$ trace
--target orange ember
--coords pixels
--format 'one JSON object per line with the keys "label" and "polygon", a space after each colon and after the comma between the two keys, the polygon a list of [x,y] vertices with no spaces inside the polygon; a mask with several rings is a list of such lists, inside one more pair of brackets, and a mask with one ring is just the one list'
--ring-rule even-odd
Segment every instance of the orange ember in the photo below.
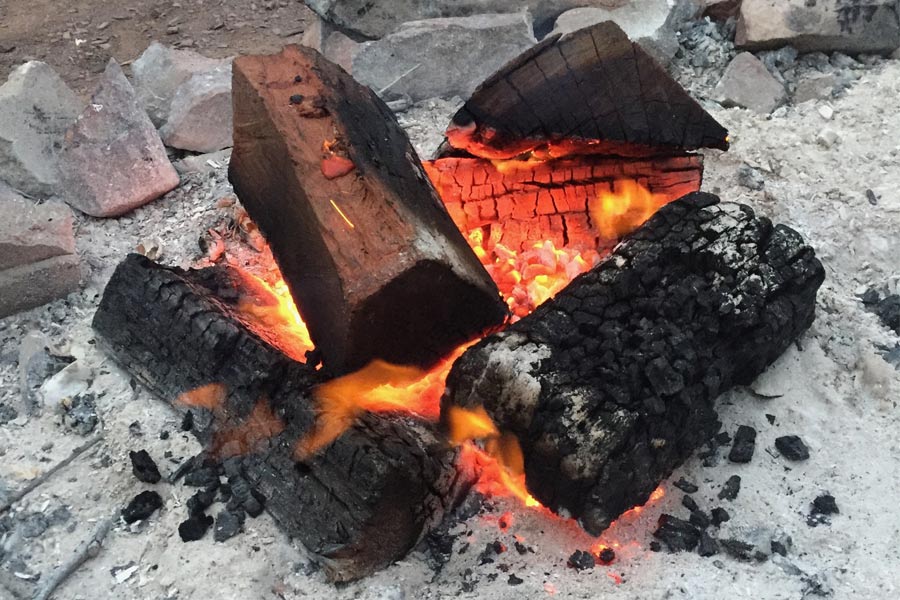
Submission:
{"label": "orange ember", "polygon": [[612,240],[618,239],[631,232],[641,225],[661,207],[667,202],[665,196],[655,195],[635,180],[618,180],[612,183],[612,191],[602,192],[588,206],[592,221],[601,237]]}
{"label": "orange ember", "polygon": [[305,362],[305,354],[314,348],[306,325],[298,311],[285,281],[279,276],[272,284],[242,269],[235,269],[245,280],[245,288],[252,291],[241,296],[238,305],[238,310],[251,320],[250,326],[253,330],[272,343],[291,358],[299,362]]}

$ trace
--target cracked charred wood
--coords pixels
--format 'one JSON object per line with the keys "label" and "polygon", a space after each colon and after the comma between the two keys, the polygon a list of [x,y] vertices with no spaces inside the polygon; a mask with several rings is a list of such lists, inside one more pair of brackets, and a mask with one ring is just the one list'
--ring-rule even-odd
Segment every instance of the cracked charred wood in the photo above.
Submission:
{"label": "cracked charred wood", "polygon": [[714,119],[637,44],[630,41],[625,33],[613,22],[603,22],[566,35],[552,35],[505,66],[479,86],[453,118],[446,134],[447,140],[439,156],[458,155],[462,153],[490,159],[508,159],[528,153],[556,157],[577,154],[600,154],[620,156],[649,156],[707,147],[724,150],[728,148],[727,131]]}
{"label": "cracked charred wood", "polygon": [[503,323],[507,312],[496,287],[445,210],[407,138],[392,113],[376,95],[312,49],[289,46],[274,56],[246,56],[235,59],[233,74],[234,145],[228,174],[238,197],[266,237],[317,348],[322,352],[324,367],[337,375],[358,369],[377,357],[392,363],[429,367],[461,344]]}
{"label": "cracked charred wood", "polygon": [[258,291],[246,287],[246,279],[225,266],[192,271],[163,267],[139,255],[130,255],[118,266],[105,291],[93,322],[101,343],[125,370],[179,410],[192,410],[194,430],[210,457],[217,460],[237,457],[243,477],[266,497],[266,508],[283,530],[316,555],[334,582],[360,578],[404,556],[443,514],[447,503],[452,503],[458,486],[464,487],[453,465],[455,455],[426,423],[409,419],[368,415],[361,418],[332,444],[307,460],[295,460],[296,443],[311,429],[317,417],[310,390],[323,379],[314,368],[292,360],[263,339],[268,335],[239,308],[239,300]]}
{"label": "cracked charred wood", "polygon": [[540,161],[496,161],[480,158],[450,157],[425,162],[424,166],[454,221],[461,230],[467,232],[479,227],[496,226],[501,233],[492,239],[512,249],[523,250],[536,240],[550,239],[557,246],[581,244],[591,248],[607,244],[591,221],[591,206],[604,192],[610,193],[617,180],[630,179],[640,181],[662,205],[699,189],[702,181],[703,156],[691,154],[680,156],[660,156],[645,158],[629,158],[589,155]]}
{"label": "cracked charred wood", "polygon": [[718,395],[736,385],[749,384],[813,322],[816,293],[824,278],[823,267],[796,231],[755,215],[747,205],[720,203],[714,195],[695,193],[667,205],[619,245],[611,256],[527,317],[474,345],[456,362],[448,378],[443,406],[484,407],[501,430],[517,435],[524,455],[527,489],[551,510],[575,516],[587,531],[597,535],[625,510],[646,502],[654,488],[719,428],[714,402]]}

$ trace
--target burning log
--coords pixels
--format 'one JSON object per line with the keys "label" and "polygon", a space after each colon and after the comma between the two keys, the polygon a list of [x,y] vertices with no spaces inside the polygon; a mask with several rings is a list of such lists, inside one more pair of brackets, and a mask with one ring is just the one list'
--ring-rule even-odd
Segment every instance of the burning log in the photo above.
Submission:
{"label": "burning log", "polygon": [[310,391],[323,380],[319,371],[291,359],[264,340],[268,333],[249,318],[243,303],[248,296],[259,295],[241,274],[224,266],[192,271],[163,267],[139,255],[130,255],[118,266],[105,291],[92,325],[121,366],[163,399],[193,414],[194,430],[212,458],[222,460],[236,456],[243,476],[267,498],[266,508],[286,532],[319,557],[332,581],[346,581],[364,576],[405,555],[454,500],[458,474],[453,466],[454,454],[427,423],[408,418],[364,415],[333,443],[309,459],[296,460],[296,447],[314,426],[317,417]]}
{"label": "burning log", "polygon": [[714,398],[735,385],[748,384],[771,363],[813,322],[816,291],[824,279],[824,268],[795,231],[758,216],[743,204],[719,203],[714,195],[694,193],[666,206],[616,248],[613,254],[527,317],[473,346],[456,362],[448,378],[442,414],[446,422],[453,406],[486,411],[500,430],[517,437],[522,450],[528,491],[552,510],[574,516],[590,534],[598,534],[625,510],[646,502],[654,488],[718,429]]}
{"label": "burning log", "polygon": [[233,73],[234,147],[228,174],[239,198],[266,237],[327,369],[338,374],[358,369],[377,357],[395,364],[430,366],[461,344],[502,323],[507,312],[496,287],[441,204],[405,134],[390,111],[376,95],[313,50],[289,46],[276,56],[244,56],[235,60]]}

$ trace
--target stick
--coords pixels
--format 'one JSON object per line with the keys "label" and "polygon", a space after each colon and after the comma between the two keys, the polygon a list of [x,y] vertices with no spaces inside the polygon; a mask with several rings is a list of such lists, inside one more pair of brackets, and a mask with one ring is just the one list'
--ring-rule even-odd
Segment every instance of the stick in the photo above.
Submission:
{"label": "stick", "polygon": [[55,590],[85,562],[97,556],[104,541],[117,517],[108,517],[99,523],[91,536],[77,548],[73,557],[54,572],[35,592],[34,600],[48,600]]}

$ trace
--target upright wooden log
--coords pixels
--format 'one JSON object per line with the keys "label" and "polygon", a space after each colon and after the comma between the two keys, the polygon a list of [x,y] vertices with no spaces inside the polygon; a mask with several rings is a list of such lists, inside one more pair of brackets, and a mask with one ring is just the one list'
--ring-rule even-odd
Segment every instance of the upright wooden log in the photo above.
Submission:
{"label": "upright wooden log", "polygon": [[195,431],[212,458],[228,461],[267,498],[266,508],[287,534],[299,540],[324,565],[330,580],[345,581],[362,577],[404,556],[428,529],[442,517],[446,506],[454,501],[459,476],[453,465],[455,454],[436,436],[431,425],[409,418],[366,415],[330,445],[303,462],[294,458],[297,444],[312,428],[317,417],[310,390],[322,380],[321,372],[286,357],[251,330],[237,305],[251,291],[235,287],[243,278],[221,266],[192,272],[166,268],[138,255],[131,255],[118,266],[106,289],[93,322],[101,342],[123,368],[180,411],[192,410]]}
{"label": "upright wooden log", "polygon": [[625,156],[645,156],[668,151],[708,148],[728,149],[727,132],[637,44],[630,41],[625,33],[613,22],[604,22],[564,35],[551,35],[532,49],[509,63],[478,87],[471,97],[455,115],[447,132],[448,146],[443,155],[452,155],[453,149],[484,158],[503,159],[537,151],[557,157],[585,153]]}
{"label": "upright wooden log", "polygon": [[327,369],[337,373],[358,369],[376,357],[394,363],[430,366],[458,345],[502,323],[507,311],[495,286],[441,204],[407,138],[391,112],[375,94],[311,49],[289,46],[276,56],[244,56],[235,60],[233,72],[234,146],[228,175],[239,198],[264,233]]}
{"label": "upright wooden log", "polygon": [[714,398],[734,385],[748,384],[771,363],[813,322],[816,292],[824,278],[824,268],[798,234],[786,226],[775,226],[742,204],[719,203],[714,195],[695,193],[667,205],[619,245],[608,259],[582,276],[527,317],[472,347],[456,362],[448,378],[443,406],[484,407],[500,429],[517,435],[524,454],[527,489],[551,510],[572,514],[591,534],[598,534],[625,510],[644,503],[662,480],[718,429]]}

